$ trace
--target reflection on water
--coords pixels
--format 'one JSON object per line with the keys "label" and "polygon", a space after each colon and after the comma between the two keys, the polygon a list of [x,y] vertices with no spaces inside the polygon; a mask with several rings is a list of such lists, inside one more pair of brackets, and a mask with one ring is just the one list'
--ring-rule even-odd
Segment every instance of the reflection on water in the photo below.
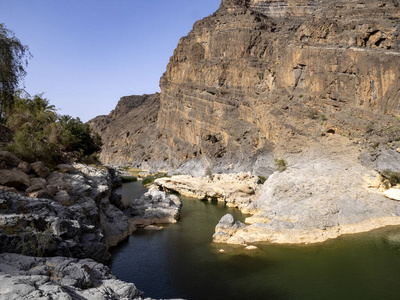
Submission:
{"label": "reflection on water", "polygon": [[131,201],[135,199],[139,199],[143,194],[147,192],[147,190],[142,184],[142,182],[143,181],[139,180],[134,182],[124,183],[122,187],[117,188],[115,191],[116,193],[121,195],[122,197],[122,203],[127,207]]}
{"label": "reflection on water", "polygon": [[[176,224],[166,225],[163,231],[152,231],[138,230],[129,239],[114,250],[112,272],[122,280],[133,282],[151,298],[167,298],[180,297],[188,299],[357,299],[400,299],[400,227],[390,227],[367,233],[342,237],[319,244],[303,246],[258,244],[259,250],[249,251],[240,246],[232,246],[211,243],[214,228],[220,218],[228,212],[243,220],[243,216],[235,209],[227,208],[220,203],[213,203],[183,198],[183,207],[180,221]],[[137,192],[138,183],[125,184],[121,192],[127,200],[132,192]],[[219,249],[224,249],[225,253],[220,253]]]}

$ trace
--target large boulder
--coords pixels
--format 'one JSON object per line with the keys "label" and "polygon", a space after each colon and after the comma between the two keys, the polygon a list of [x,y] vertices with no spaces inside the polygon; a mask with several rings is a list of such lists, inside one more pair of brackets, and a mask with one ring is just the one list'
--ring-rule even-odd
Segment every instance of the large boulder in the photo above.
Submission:
{"label": "large boulder", "polygon": [[31,167],[35,174],[36,174],[40,177],[45,178],[49,176],[50,174],[50,169],[44,165],[44,163],[40,161],[34,163],[33,164],[32,162]]}
{"label": "large boulder", "polygon": [[181,200],[175,195],[170,195],[163,191],[159,191],[156,187],[153,187],[139,199],[134,200],[130,204],[129,212],[132,217],[135,224],[140,225],[147,225],[161,223],[176,223],[179,218],[180,214],[180,210],[182,206]]}
{"label": "large boulder", "polygon": [[0,163],[4,162],[8,167],[16,167],[23,161],[20,159],[10,152],[6,151],[0,151]]}
{"label": "large boulder", "polygon": [[30,164],[27,162],[21,162],[20,164],[19,162],[18,169],[25,173],[29,173],[31,170],[31,164]]}
{"label": "large boulder", "polygon": [[82,164],[73,164],[74,168],[80,172],[80,174],[68,174],[68,179],[73,183],[74,187],[72,194],[75,198],[82,194],[88,194],[92,198],[100,202],[103,197],[109,197],[111,192],[111,188],[112,184],[108,169],[104,168],[98,168],[92,167]]}
{"label": "large boulder", "polygon": [[54,195],[56,193],[63,190],[67,192],[69,194],[71,193],[74,187],[72,183],[70,182],[65,174],[55,171],[54,172],[50,174],[47,178],[47,185],[50,193]]}
{"label": "large boulder", "polygon": [[235,220],[233,216],[230,214],[225,214],[220,220],[215,229],[215,233],[213,236],[213,241],[219,243],[223,243],[227,242],[230,237],[239,229],[245,227],[245,224],[239,221]]}
{"label": "large boulder", "polygon": [[127,217],[123,212],[113,205],[107,200],[103,199],[100,204],[100,218],[106,242],[109,248],[115,246],[120,242],[133,233],[136,228],[132,220]]}
{"label": "large boulder", "polygon": [[2,185],[15,188],[22,191],[29,187],[31,184],[29,176],[25,173],[19,170],[15,169],[11,170],[3,169],[4,170],[0,170],[0,185]]}

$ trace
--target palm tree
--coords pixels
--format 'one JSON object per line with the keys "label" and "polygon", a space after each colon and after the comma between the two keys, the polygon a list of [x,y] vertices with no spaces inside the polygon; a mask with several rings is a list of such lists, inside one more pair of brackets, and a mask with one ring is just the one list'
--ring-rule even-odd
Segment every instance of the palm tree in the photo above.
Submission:
{"label": "palm tree", "polygon": [[48,100],[40,95],[35,95],[32,99],[28,94],[28,97],[22,97],[18,95],[17,99],[8,119],[8,124],[11,129],[19,135],[19,141],[27,146],[31,149],[32,153],[36,155],[50,146],[49,136],[51,135],[52,129],[57,117],[55,105],[50,105]]}

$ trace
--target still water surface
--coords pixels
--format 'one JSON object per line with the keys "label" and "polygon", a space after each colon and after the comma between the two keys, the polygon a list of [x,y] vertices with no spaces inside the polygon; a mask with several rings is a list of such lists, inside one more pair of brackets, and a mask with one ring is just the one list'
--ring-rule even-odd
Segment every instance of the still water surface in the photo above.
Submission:
{"label": "still water surface", "polygon": [[[133,282],[138,288],[146,292],[147,297],[158,298],[185,298],[189,300],[204,299],[363,299],[400,299],[400,227],[389,227],[371,232],[343,237],[315,245],[305,245],[301,246],[258,244],[259,250],[251,251],[238,247],[212,243],[212,236],[215,226],[224,214],[231,213],[234,217],[243,221],[244,217],[236,209],[228,208],[221,203],[207,202],[182,197],[183,206],[179,223],[164,226],[163,231],[152,231],[138,230],[130,238],[114,249],[114,257],[111,269],[114,274],[124,281]],[[139,182],[124,184],[120,192],[125,202],[136,198],[146,191]],[[219,249],[224,249],[226,253],[220,253]]]}

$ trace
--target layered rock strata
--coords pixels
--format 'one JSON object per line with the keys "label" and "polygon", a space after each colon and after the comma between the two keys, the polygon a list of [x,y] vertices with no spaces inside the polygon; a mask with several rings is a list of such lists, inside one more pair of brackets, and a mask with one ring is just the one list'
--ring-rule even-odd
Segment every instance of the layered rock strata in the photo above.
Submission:
{"label": "layered rock strata", "polygon": [[111,115],[98,117],[89,123],[101,134],[105,143],[101,156],[103,162],[115,164],[132,164],[147,169],[178,169],[181,174],[189,174],[194,163],[203,171],[209,167],[216,173],[249,171],[258,175],[268,176],[274,172],[274,158],[293,152],[298,152],[311,141],[329,133],[344,135],[370,145],[392,143],[400,134],[396,118],[399,114],[400,42],[400,11],[398,1],[316,1],[294,0],[279,1],[253,0],[224,0],[216,13],[195,23],[191,32],[181,39],[160,81],[161,94],[123,97]]}
{"label": "layered rock strata", "polygon": [[[255,175],[270,176],[257,198],[241,210],[255,215],[247,220],[254,224],[232,230],[220,240],[241,243],[256,240],[287,242],[305,242],[320,241],[345,233],[358,232],[399,222],[398,203],[386,198],[379,189],[379,173],[387,169],[396,172],[400,171],[400,154],[394,150],[400,147],[399,107],[400,103],[400,4],[397,0],[384,2],[379,0],[358,1],[256,0],[224,0],[216,13],[195,23],[191,32],[181,39],[160,81],[161,93],[156,127],[153,132],[151,146],[144,149],[146,156],[144,160],[135,154],[125,162],[147,167],[176,169],[177,173],[203,176],[208,168],[214,173],[250,172]],[[283,173],[275,173],[277,162],[286,162],[288,167]]]}
{"label": "layered rock strata", "polygon": [[274,172],[275,159],[287,162],[288,169],[281,173],[274,173],[266,182],[258,198],[241,211],[255,214],[246,220],[250,225],[217,226],[214,240],[218,242],[241,243],[264,241],[287,243],[305,243],[322,241],[342,234],[360,232],[391,224],[400,224],[398,203],[387,198],[379,190],[379,173],[384,169],[399,171],[400,155],[395,151],[400,134],[398,121],[400,98],[400,53],[399,24],[400,10],[398,1],[385,2],[371,0],[362,2],[350,1],[256,1],[224,0],[216,13],[196,23],[190,33],[181,39],[160,82],[161,94],[158,127],[169,146],[182,161],[193,159],[199,161],[201,166],[207,166],[202,157],[206,156],[210,166],[218,171],[243,169],[267,177]]}
{"label": "layered rock strata", "polygon": [[[269,175],[274,164],[272,152],[276,155],[299,151],[312,139],[317,139],[328,132],[364,139],[367,131],[378,131],[396,126],[399,103],[400,54],[399,23],[400,9],[396,1],[386,3],[376,0],[365,1],[361,3],[354,1],[240,1],[223,1],[218,11],[213,15],[195,23],[192,31],[181,39],[160,82],[161,92],[158,128],[171,149],[174,156],[165,158],[174,162],[177,156],[180,161],[205,156],[212,159],[212,166],[217,169],[232,164],[234,169],[241,168]],[[392,139],[387,135],[384,143]]]}

